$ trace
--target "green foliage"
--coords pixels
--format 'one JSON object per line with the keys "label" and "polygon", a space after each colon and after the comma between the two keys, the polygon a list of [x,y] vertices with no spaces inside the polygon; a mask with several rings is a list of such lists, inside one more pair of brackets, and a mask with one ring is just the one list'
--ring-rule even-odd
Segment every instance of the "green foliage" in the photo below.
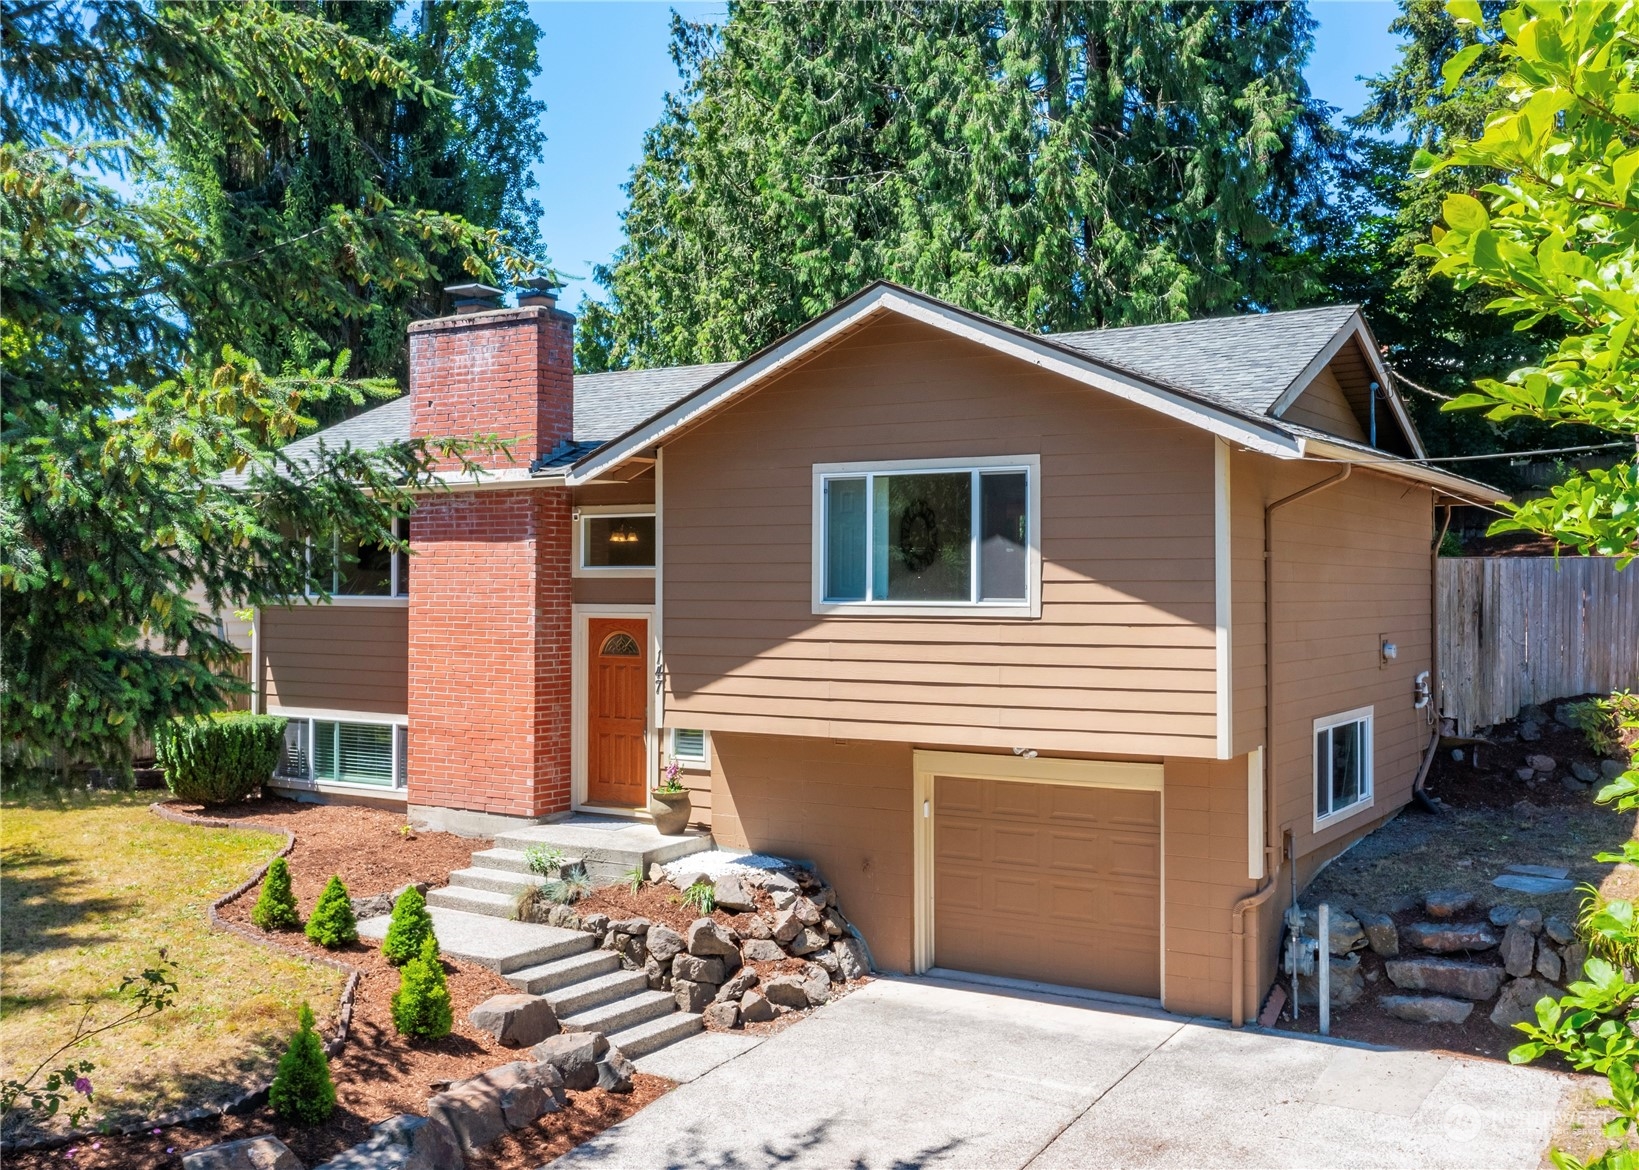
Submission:
{"label": "green foliage", "polygon": [[295,929],[301,924],[292,888],[288,865],[285,858],[277,857],[270,862],[264,878],[260,894],[251,914],[252,923],[264,931]]}
{"label": "green foliage", "polygon": [[555,877],[565,861],[565,855],[561,849],[542,845],[532,845],[525,850],[526,863],[531,873],[547,878]]}
{"label": "green foliage", "polygon": [[275,1113],[287,1121],[303,1125],[317,1125],[328,1119],[335,1109],[336,1095],[322,1041],[314,1028],[314,1016],[305,1001],[300,1009],[299,1026],[286,1053],[281,1057],[269,1094],[269,1103]]}
{"label": "green foliage", "polygon": [[258,792],[276,767],[287,722],[283,717],[234,713],[209,717],[181,718],[162,726],[156,740],[156,751],[170,792],[181,799],[209,805],[238,802]]}
{"label": "green foliage", "polygon": [[358,941],[356,920],[346,888],[339,876],[333,875],[328,881],[305,927],[306,938],[330,950]]}
{"label": "green foliage", "polygon": [[1607,697],[1592,698],[1571,705],[1570,716],[1574,724],[1583,734],[1591,749],[1602,756],[1614,757],[1624,749],[1623,733],[1639,729],[1639,693],[1618,690]]}
{"label": "green foliage", "polygon": [[400,986],[391,1001],[392,1018],[399,1033],[407,1036],[434,1039],[448,1035],[453,1027],[453,1013],[451,1000],[435,940],[429,934],[423,941],[418,953],[403,968]]}
{"label": "green foliage", "polygon": [[95,5],[10,5],[0,49],[4,92],[0,149],[0,354],[6,378],[0,451],[0,721],[6,771],[63,772],[83,764],[128,771],[132,744],[171,718],[218,711],[241,685],[231,674],[240,652],[217,630],[216,612],[302,600],[312,585],[303,534],[321,532],[401,550],[392,522],[409,511],[443,450],[469,468],[468,452],[496,441],[472,436],[418,440],[373,451],[328,448],[298,466],[277,449],[321,418],[397,392],[391,381],[351,378],[352,354],[304,342],[308,356],[264,348],[267,336],[329,335],[321,321],[378,321],[373,298],[409,296],[453,270],[496,279],[492,263],[517,275],[534,263],[507,246],[499,230],[365,189],[352,201],[316,204],[231,245],[224,243],[241,203],[196,199],[174,170],[218,149],[281,166],[288,153],[319,149],[307,130],[316,110],[356,101],[363,86],[409,101],[442,100],[409,65],[306,5],[113,0]]}
{"label": "green foliage", "polygon": [[710,915],[715,908],[714,884],[707,880],[698,880],[683,891],[680,902],[701,915]]}
{"label": "green foliage", "polygon": [[1328,173],[1336,143],[1324,110],[1302,80],[1314,25],[1302,6],[1260,2],[1225,5],[1118,3],[854,3],[731,5],[721,28],[674,20],[672,50],[684,83],[645,138],[644,155],[627,187],[626,242],[610,266],[597,270],[610,302],[583,301],[577,359],[585,369],[740,359],[876,278],[889,278],[1026,328],[1060,330],[1173,319],[1240,308],[1290,306],[1319,293],[1313,243],[1327,212]]}
{"label": "green foliage", "polygon": [[644,866],[640,863],[626,873],[622,878],[622,882],[634,896],[639,893],[646,880]]}
{"label": "green foliage", "polygon": [[[1435,274],[1451,276],[1459,289],[1483,288],[1494,295],[1486,308],[1514,320],[1521,331],[1552,317],[1565,332],[1556,349],[1539,362],[1517,368],[1504,378],[1481,378],[1446,410],[1481,409],[1492,420],[1526,417],[1596,427],[1613,434],[1639,435],[1639,171],[1639,10],[1632,4],[1529,1],[1505,9],[1498,18],[1504,38],[1496,47],[1505,65],[1495,82],[1506,101],[1475,138],[1453,142],[1441,157],[1423,149],[1413,162],[1419,174],[1434,175],[1453,168],[1474,169],[1494,180],[1445,196],[1432,242],[1418,246]],[[1574,475],[1547,494],[1513,507],[1491,532],[1526,530],[1546,534],[1584,554],[1612,555],[1624,566],[1639,554],[1639,484],[1631,461]],[[1485,15],[1476,0],[1455,0],[1446,7],[1458,23],[1481,28]],[[1472,46],[1445,63],[1446,83],[1454,86],[1481,50]]]}
{"label": "green foliage", "polygon": [[591,883],[584,871],[576,870],[560,877],[546,881],[539,888],[539,896],[548,902],[555,904],[572,905],[591,892]]}
{"label": "green foliage", "polygon": [[395,901],[387,932],[382,943],[382,952],[393,965],[401,966],[413,959],[422,949],[427,940],[434,938],[433,924],[422,894],[411,884]]}
{"label": "green foliage", "polygon": [[1639,931],[1635,928],[1633,903],[1627,900],[1606,898],[1595,887],[1584,885],[1582,889],[1585,895],[1578,914],[1577,929],[1592,953],[1606,958],[1620,967],[1639,968]]}

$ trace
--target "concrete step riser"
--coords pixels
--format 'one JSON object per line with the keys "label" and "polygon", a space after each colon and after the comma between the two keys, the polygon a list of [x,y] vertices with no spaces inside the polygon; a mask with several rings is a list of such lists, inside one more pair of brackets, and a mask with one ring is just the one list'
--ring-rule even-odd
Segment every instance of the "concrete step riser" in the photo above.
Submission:
{"label": "concrete step riser", "polygon": [[703,1019],[699,1014],[675,1012],[668,1016],[659,1017],[655,1021],[622,1031],[608,1037],[609,1041],[630,1059],[638,1059],[703,1030]]}
{"label": "concrete step riser", "polygon": [[646,975],[639,971],[611,973],[547,993],[548,1000],[559,1017],[576,1015],[623,1000],[648,990]]}
{"label": "concrete step riser", "polygon": [[459,887],[447,886],[430,891],[425,899],[428,906],[461,911],[466,913],[508,920],[516,920],[516,903],[514,897],[490,891]]}
{"label": "concrete step riser", "polygon": [[[579,857],[587,866],[614,867],[617,874],[628,871],[638,864],[664,863],[712,848],[712,839],[706,835],[678,839],[665,839],[665,843],[642,849],[591,846],[579,844],[563,850]],[[494,838],[495,849],[521,852],[543,842],[541,834],[551,827],[545,826],[512,834],[503,834]]]}
{"label": "concrete step riser", "polygon": [[[520,849],[496,849],[476,851],[472,854],[472,868],[533,876],[526,854]],[[582,865],[579,856],[566,856],[562,868],[571,870]]]}
{"label": "concrete step riser", "polygon": [[502,870],[474,868],[453,871],[449,876],[449,883],[451,887],[476,889],[512,895],[520,895],[524,890],[543,884],[544,880],[534,875]]}
{"label": "concrete step riser", "polygon": [[512,985],[526,994],[541,995],[616,971],[620,968],[619,958],[612,952],[598,950],[537,967],[520,969],[506,976]]}
{"label": "concrete step riser", "polygon": [[666,992],[649,992],[559,1020],[564,1031],[599,1031],[607,1035],[671,1013],[676,1010],[676,1000]]}

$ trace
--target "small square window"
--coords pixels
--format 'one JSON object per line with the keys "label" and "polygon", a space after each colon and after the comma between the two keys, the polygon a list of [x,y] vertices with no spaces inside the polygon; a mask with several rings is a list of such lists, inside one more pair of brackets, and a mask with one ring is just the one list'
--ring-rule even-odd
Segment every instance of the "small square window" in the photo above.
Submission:
{"label": "small square window", "polygon": [[1352,810],[1370,805],[1373,794],[1372,708],[1365,708],[1316,720],[1314,727],[1314,751],[1315,819],[1317,825]]}
{"label": "small square window", "polygon": [[702,730],[680,729],[673,729],[671,733],[671,756],[686,767],[704,768],[709,766],[709,746],[706,732]]}

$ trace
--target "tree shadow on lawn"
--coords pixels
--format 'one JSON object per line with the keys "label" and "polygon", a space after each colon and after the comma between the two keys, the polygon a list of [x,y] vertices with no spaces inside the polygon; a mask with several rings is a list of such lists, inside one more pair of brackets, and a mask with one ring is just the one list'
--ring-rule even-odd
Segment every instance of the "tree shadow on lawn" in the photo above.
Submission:
{"label": "tree shadow on lawn", "polygon": [[115,941],[117,936],[110,933],[89,934],[75,930],[85,923],[133,912],[135,901],[94,891],[94,878],[80,870],[71,859],[30,846],[13,846],[0,849],[0,871],[5,875],[0,884],[0,952],[9,957],[24,958],[59,949],[85,947]]}

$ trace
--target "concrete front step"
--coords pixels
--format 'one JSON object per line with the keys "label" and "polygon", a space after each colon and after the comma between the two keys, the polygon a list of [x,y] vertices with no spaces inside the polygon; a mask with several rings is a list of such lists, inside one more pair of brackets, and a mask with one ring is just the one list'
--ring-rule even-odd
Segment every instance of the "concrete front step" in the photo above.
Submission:
{"label": "concrete front step", "polygon": [[[537,924],[508,921],[439,906],[430,906],[429,910],[441,952],[449,958],[476,963],[503,975],[581,954],[594,948],[595,938],[590,934]],[[357,925],[362,939],[379,940],[385,937],[390,920],[386,915],[363,919]]]}
{"label": "concrete front step", "polygon": [[[496,836],[491,854],[522,853],[535,844],[558,848],[568,857],[580,858],[593,885],[603,885],[623,880],[632,869],[640,866],[645,872],[652,863],[664,863],[714,847],[710,834],[693,833],[673,836],[660,835],[650,822],[578,815],[567,820],[509,831]],[[496,858],[511,867],[511,857]]]}
{"label": "concrete front step", "polygon": [[599,1031],[607,1036],[676,1012],[677,1005],[673,993],[657,990],[640,992],[560,1019],[560,1024],[564,1031]]}
{"label": "concrete front step", "polygon": [[642,971],[617,970],[596,976],[578,983],[544,993],[559,1018],[572,1016],[611,1004],[648,989],[646,974]]}
{"label": "concrete front step", "polygon": [[464,912],[470,914],[515,921],[517,915],[517,894],[459,886],[445,886],[429,892],[426,898],[427,906]]}
{"label": "concrete front step", "polygon": [[501,869],[476,866],[452,871],[449,876],[449,886],[507,894],[515,899],[527,889],[544,884],[546,879],[534,874]]}
{"label": "concrete front step", "polygon": [[[531,873],[528,857],[522,849],[492,848],[485,850],[475,851],[472,855],[472,867],[477,868],[526,874]],[[579,863],[579,858],[565,856],[564,867],[570,867]]]}
{"label": "concrete front step", "polygon": [[674,1011],[668,1015],[664,1015],[607,1036],[608,1041],[630,1059],[636,1060],[688,1036],[703,1031],[703,1017],[699,1014]]}
{"label": "concrete front step", "polygon": [[507,975],[508,982],[525,994],[542,995],[618,970],[621,966],[619,957],[612,951],[595,950],[515,971]]}

